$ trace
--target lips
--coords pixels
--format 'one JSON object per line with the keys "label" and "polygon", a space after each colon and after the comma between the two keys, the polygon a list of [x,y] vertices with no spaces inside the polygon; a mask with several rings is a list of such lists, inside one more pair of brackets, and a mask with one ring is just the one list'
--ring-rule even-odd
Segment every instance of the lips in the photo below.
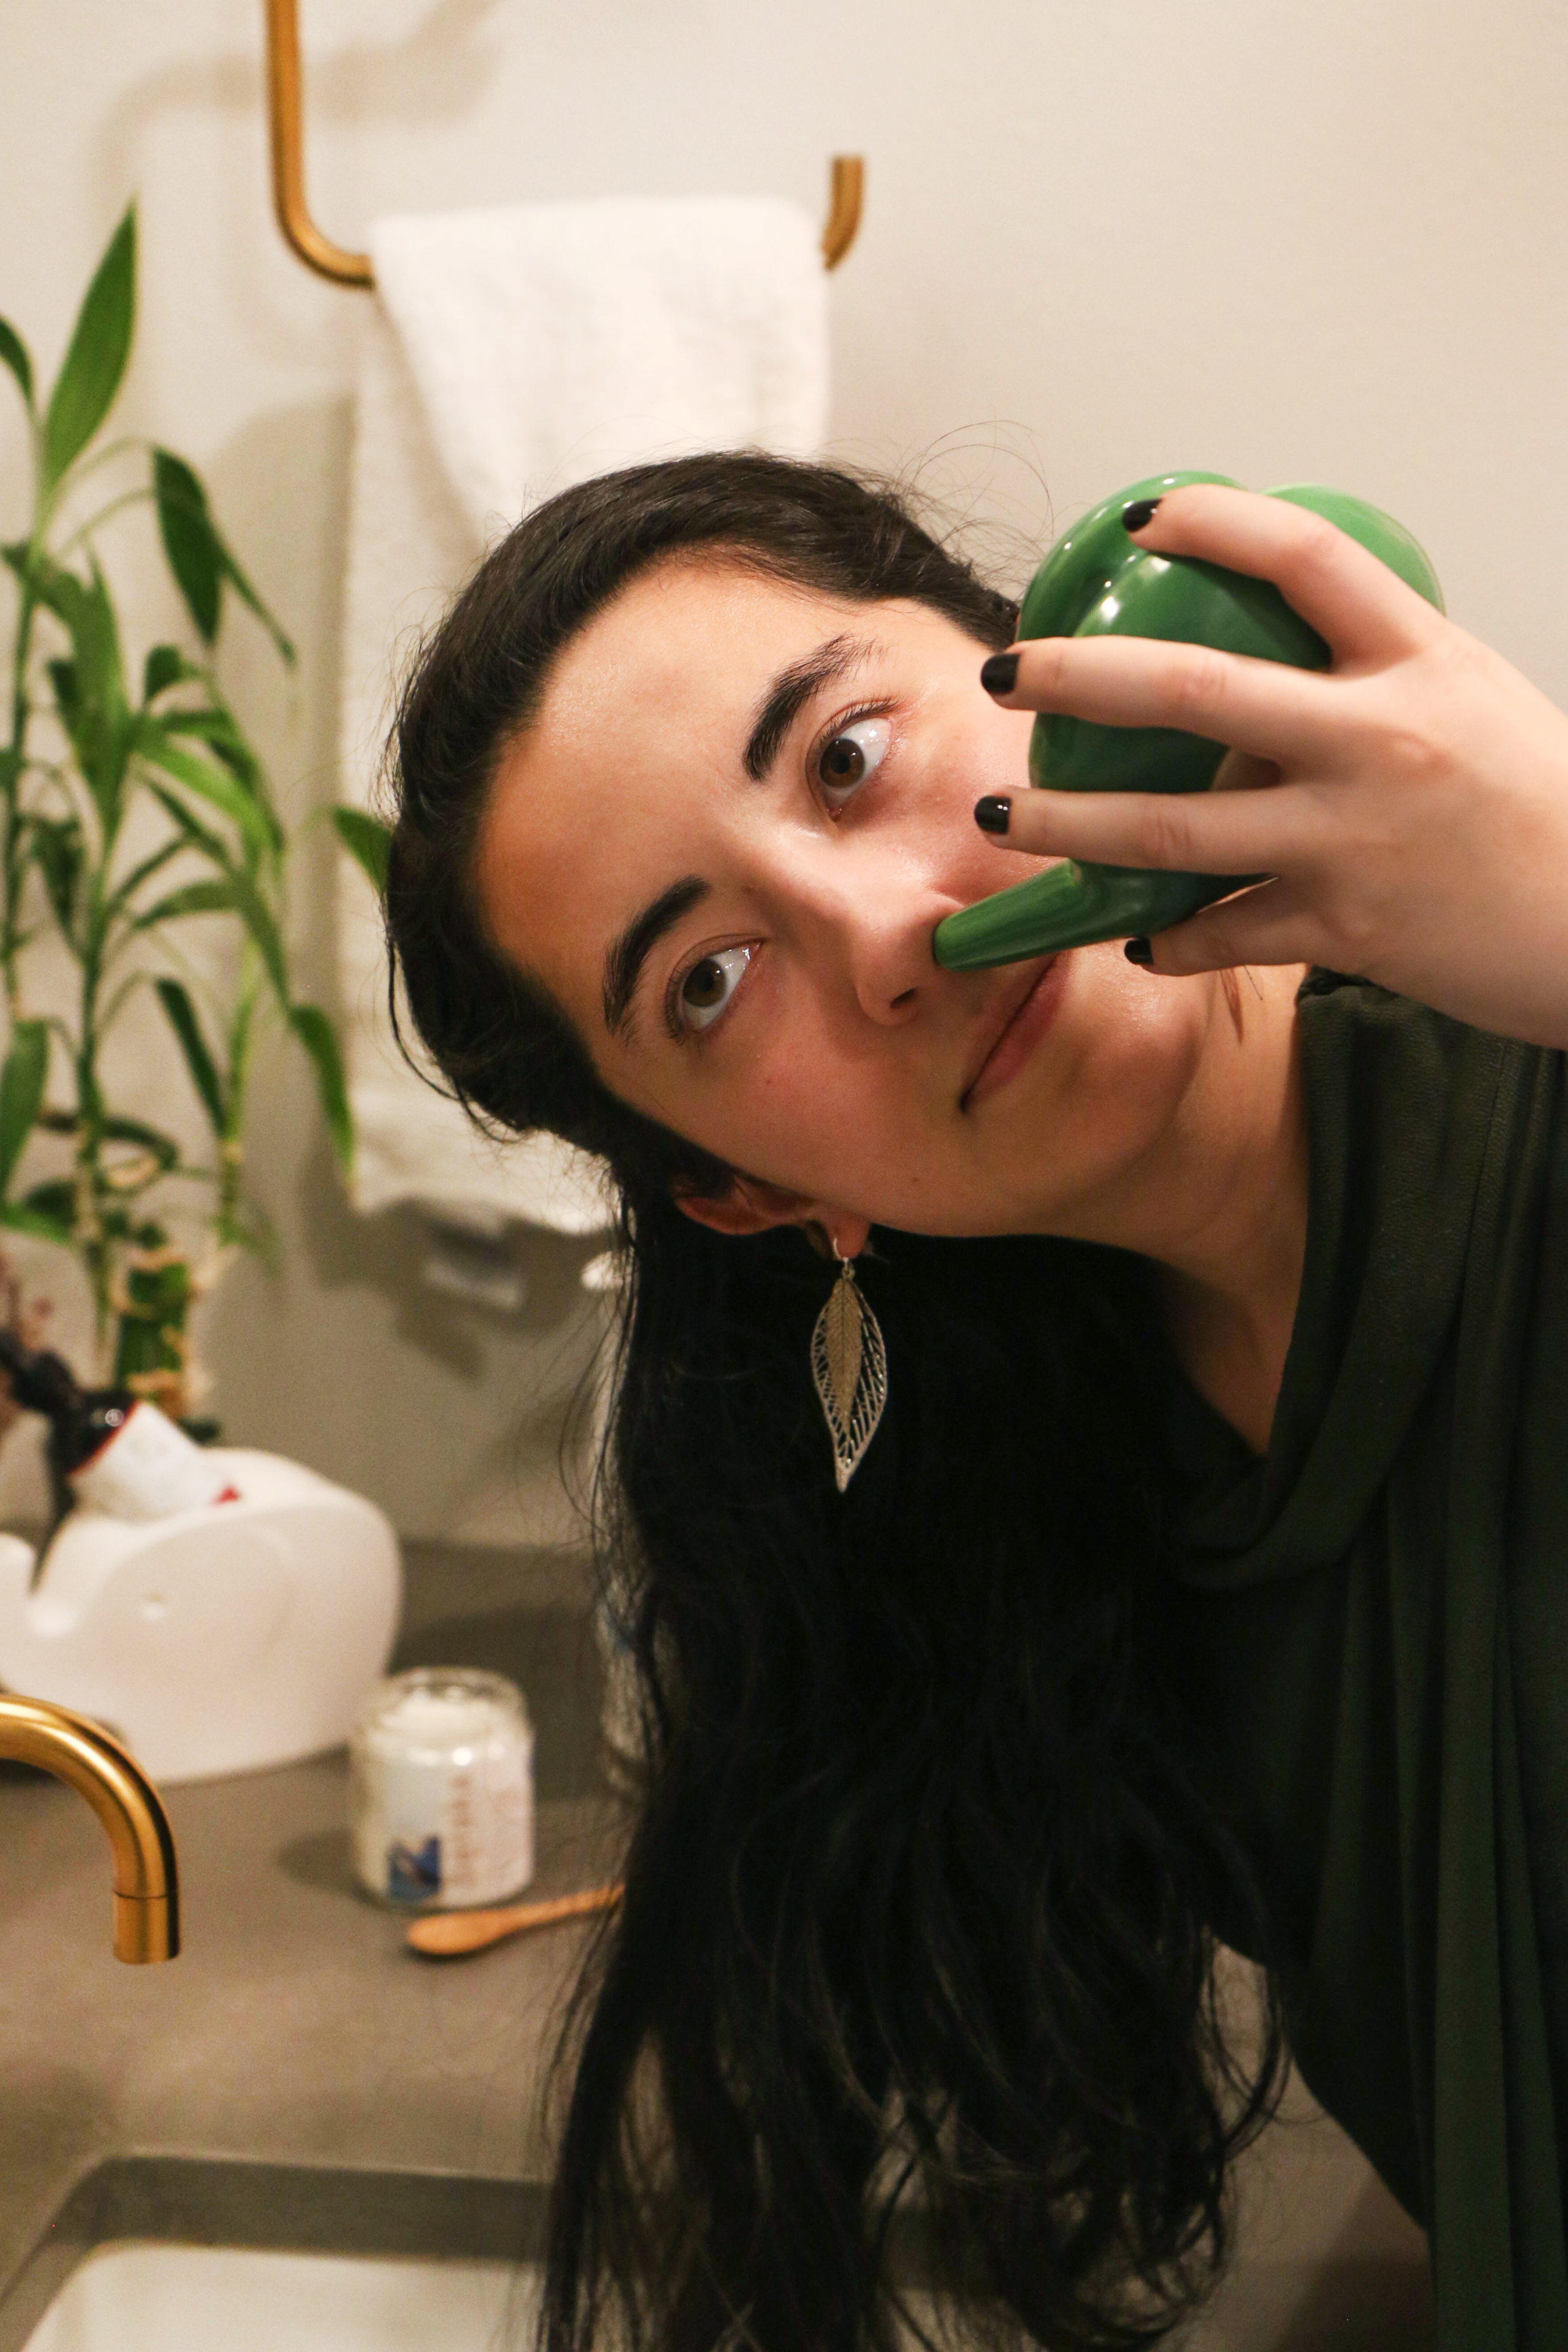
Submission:
{"label": "lips", "polygon": [[1009,970],[1009,982],[983,1037],[981,1050],[960,1093],[959,1108],[967,1110],[976,1096],[987,1093],[1010,1075],[1014,1059],[1021,1058],[1030,1042],[1021,1033],[1034,1025],[1028,1017],[1035,1008],[1035,1000],[1061,958],[1051,957]]}

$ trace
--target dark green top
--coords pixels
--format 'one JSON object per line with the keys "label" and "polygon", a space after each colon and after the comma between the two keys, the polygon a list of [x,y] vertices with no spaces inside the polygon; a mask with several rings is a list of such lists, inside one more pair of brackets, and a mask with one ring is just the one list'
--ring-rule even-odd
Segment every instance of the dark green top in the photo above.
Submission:
{"label": "dark green top", "polygon": [[1187,1390],[1172,1405],[1172,1439],[1187,1494],[1175,1568],[1193,1720],[1212,1727],[1223,1784],[1246,1824],[1273,1913],[1292,2043],[1303,2077],[1431,2236],[1442,2352],[1568,2352],[1562,2127],[1568,2126],[1568,1120],[1562,1056],[1464,1028],[1364,983],[1313,977],[1301,1000],[1312,1182],[1303,1286],[1268,1456],[1261,1463]]}

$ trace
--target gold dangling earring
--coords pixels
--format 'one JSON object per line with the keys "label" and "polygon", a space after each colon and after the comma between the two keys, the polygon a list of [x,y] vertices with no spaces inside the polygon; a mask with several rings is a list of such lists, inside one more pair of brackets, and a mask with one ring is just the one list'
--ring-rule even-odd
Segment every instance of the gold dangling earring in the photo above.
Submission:
{"label": "gold dangling earring", "polygon": [[832,1444],[837,1489],[842,1494],[873,1439],[886,1404],[888,1385],[885,1346],[881,1329],[854,1275],[852,1259],[840,1253],[836,1240],[830,1236],[839,1272],[811,1335],[810,1358],[812,1375]]}

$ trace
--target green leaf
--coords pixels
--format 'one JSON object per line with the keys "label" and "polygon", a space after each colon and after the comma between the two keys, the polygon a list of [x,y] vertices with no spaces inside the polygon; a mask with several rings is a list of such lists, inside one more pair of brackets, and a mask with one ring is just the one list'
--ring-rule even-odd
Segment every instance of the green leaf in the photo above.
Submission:
{"label": "green leaf", "polygon": [[88,581],[45,557],[35,564],[35,583],[39,601],[63,623],[71,638],[83,700],[101,705],[124,704],[123,675],[117,620],[109,590],[95,562]]}
{"label": "green leaf", "polygon": [[231,871],[227,845],[218,835],[201,824],[174,793],[160,784],[154,777],[148,777],[148,789],[178,829],[185,845],[207,857],[225,873]]}
{"label": "green leaf", "polygon": [[171,687],[198,674],[175,646],[167,644],[152,646],[146,657],[143,673],[143,700],[149,704]]}
{"label": "green leaf", "polygon": [[232,869],[229,878],[235,911],[239,914],[256,948],[280,1005],[289,1012],[287,966],[281,936],[274,916],[248,875]]}
{"label": "green leaf", "polygon": [[33,380],[31,363],[26,346],[15,329],[4,319],[0,317],[0,360],[15,376],[29,411],[33,401]]}
{"label": "green leaf", "polygon": [[205,1109],[214,1134],[222,1139],[225,1125],[222,1090],[218,1075],[187,990],[178,981],[162,977],[155,982],[156,992],[183,1053],[192,1083]]}
{"label": "green leaf", "polygon": [[49,399],[43,431],[43,485],[46,496],[51,492],[101,425],[120,387],[129,356],[135,315],[136,225],[134,205],[124,214],[84,297],[63,365]]}
{"label": "green leaf", "polygon": [[156,849],[141,860],[117,882],[105,904],[115,910],[127,909],[133,896],[152,877],[185,852],[189,845],[184,837],[169,837]]}
{"label": "green leaf", "polygon": [[317,1006],[300,1003],[290,1007],[288,1018],[295,1034],[308,1054],[314,1066],[319,1101],[340,1164],[346,1176],[351,1171],[354,1154],[354,1129],[342,1061],[335,1031],[327,1015]]}
{"label": "green leaf", "polygon": [[164,1133],[142,1122],[121,1116],[108,1116],[101,1122],[101,1132],[107,1139],[132,1144],[151,1153],[165,1168],[172,1167],[178,1161],[180,1154],[178,1142]]}
{"label": "green leaf", "polygon": [[45,1021],[18,1021],[0,1074],[0,1199],[6,1192],[23,1150],[40,1113],[48,1065],[48,1029]]}
{"label": "green leaf", "polygon": [[0,1226],[64,1245],[69,1245],[74,1239],[72,1227],[18,1204],[0,1203]]}
{"label": "green leaf", "polygon": [[63,623],[72,641],[72,664],[51,664],[51,674],[59,700],[61,719],[106,829],[111,831],[118,822],[125,773],[131,746],[132,718],[125,693],[118,626],[112,601],[96,562],[88,580],[42,557],[34,563],[32,580],[39,601]]}
{"label": "green leaf", "polygon": [[283,660],[291,665],[296,657],[293,645],[238,564],[213,519],[204,489],[192,467],[170,451],[153,448],[153,488],[166,559],[195,626],[207,645],[215,639],[221,614],[221,589],[227,582],[267,627]]}
{"label": "green leaf", "polygon": [[170,452],[153,449],[153,486],[161,535],[169,566],[198,634],[208,646],[214,640],[218,628],[224,567],[222,545],[211,520],[204,491],[192,469]]}
{"label": "green leaf", "polygon": [[55,918],[67,940],[75,944],[75,920],[84,848],[80,824],[76,818],[54,819],[35,816],[28,824],[32,858],[42,877]]}
{"label": "green leaf", "polygon": [[47,672],[55,694],[57,709],[62,724],[74,740],[81,719],[81,697],[78,669],[75,661],[63,657],[51,660],[46,665]]}
{"label": "green leaf", "polygon": [[204,741],[244,786],[270,812],[271,804],[265,772],[231,712],[219,706],[185,710],[172,710],[164,715],[162,722],[171,733],[195,735]]}
{"label": "green leaf", "polygon": [[136,724],[135,747],[142,757],[228,816],[239,828],[243,835],[264,856],[276,855],[282,845],[281,829],[271,811],[228,770],[202,760],[180,744],[162,721],[142,715]]}
{"label": "green leaf", "polygon": [[237,911],[232,879],[195,882],[174,891],[135,917],[135,929],[149,929],[161,923],[199,914]]}
{"label": "green leaf", "polygon": [[391,829],[380,820],[361,809],[340,803],[331,809],[331,819],[341,844],[358,862],[380,897],[385,892],[392,836]]}
{"label": "green leaf", "polygon": [[258,951],[273,991],[286,1013],[289,1011],[286,956],[277,920],[250,877],[242,870],[230,866],[222,879],[193,883],[170,894],[136,918],[136,928],[143,929],[190,915],[230,911],[239,917]]}
{"label": "green leaf", "polygon": [[32,1187],[22,1196],[21,1206],[69,1230],[74,1223],[76,1212],[76,1188],[68,1177],[49,1181]]}

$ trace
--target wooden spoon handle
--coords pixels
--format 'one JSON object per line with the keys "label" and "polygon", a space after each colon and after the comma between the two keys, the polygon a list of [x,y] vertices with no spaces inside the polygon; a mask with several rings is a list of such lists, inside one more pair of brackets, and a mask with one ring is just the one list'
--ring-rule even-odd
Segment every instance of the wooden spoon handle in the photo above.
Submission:
{"label": "wooden spoon handle", "polygon": [[428,1914],[410,1923],[405,1935],[408,1947],[427,1957],[456,1958],[480,1950],[517,1934],[613,1907],[621,1900],[622,1885],[614,1883],[557,1897],[494,1908]]}

